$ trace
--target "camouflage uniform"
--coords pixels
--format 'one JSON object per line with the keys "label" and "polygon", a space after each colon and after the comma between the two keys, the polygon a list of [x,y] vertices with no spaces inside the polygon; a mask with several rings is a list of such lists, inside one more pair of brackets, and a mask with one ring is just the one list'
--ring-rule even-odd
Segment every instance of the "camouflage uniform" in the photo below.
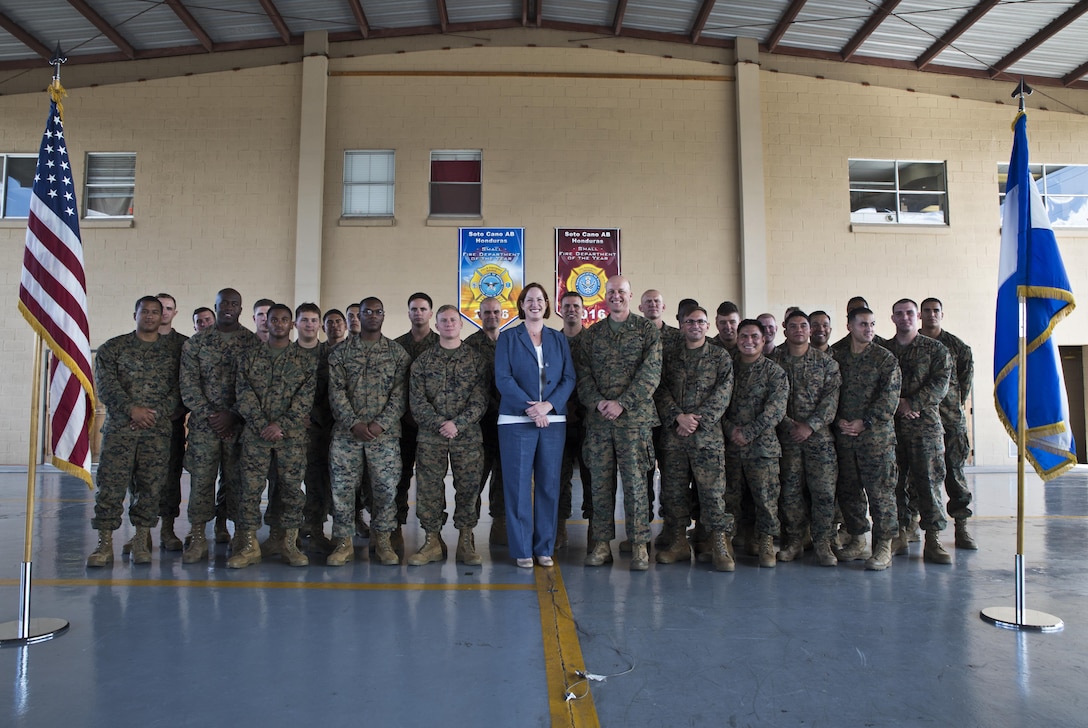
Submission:
{"label": "camouflage uniform", "polygon": [[885,341],[883,346],[897,358],[902,375],[902,387],[900,397],[909,401],[911,409],[922,414],[916,419],[896,418],[896,457],[899,470],[896,490],[899,524],[904,527],[910,526],[910,518],[908,489],[917,496],[922,529],[941,531],[947,526],[940,490],[945,478],[944,435],[938,406],[947,394],[953,368],[951,356],[945,346],[932,338],[918,334],[910,344],[901,345],[893,338]]}
{"label": "camouflage uniform", "polygon": [[[165,519],[176,519],[180,514],[181,492],[181,481],[185,449],[185,426],[186,412],[179,399],[179,406],[171,415],[171,423],[172,427],[169,458],[168,475],[160,496],[159,515]],[[180,361],[182,350],[188,337],[171,328],[170,333],[164,336],[175,357]]]}
{"label": "camouflage uniform", "polygon": [[954,519],[968,518],[973,515],[970,504],[973,499],[964,474],[964,467],[970,451],[965,407],[972,388],[974,372],[973,354],[970,347],[957,337],[943,330],[936,338],[949,350],[954,362],[948,393],[941,403],[939,408],[944,434],[946,475],[944,483],[948,501],[947,514]]}
{"label": "camouflage uniform", "polygon": [[[778,513],[779,483],[779,462],[782,452],[775,428],[785,415],[789,394],[789,382],[783,369],[763,355],[748,365],[738,359],[735,363],[733,396],[722,422],[726,459],[726,510],[735,515],[740,512],[742,495],[745,490],[751,493],[755,509],[756,531],[762,535],[778,536],[780,528]],[[741,446],[731,441],[730,434],[738,426],[749,441],[749,445]]]}
{"label": "camouflage uniform", "polygon": [[[684,341],[678,345],[675,341],[664,351],[661,381],[655,395],[655,402],[662,422],[661,481],[661,505],[670,523],[686,530],[691,520],[689,486],[694,478],[701,510],[701,522],[708,530],[734,532],[733,514],[725,509],[725,449],[721,420],[729,404],[733,390],[733,361],[724,349],[704,343],[699,349],[688,349]],[[696,432],[682,437],[676,431],[676,418],[683,413],[701,415]]]}
{"label": "camouflage uniform", "polygon": [[[649,516],[644,475],[655,458],[651,437],[652,427],[659,423],[652,397],[661,376],[661,346],[659,332],[653,324],[641,316],[630,314],[624,322],[615,325],[609,317],[599,321],[580,335],[576,365],[578,397],[587,409],[586,434],[582,452],[591,472],[593,517],[590,540],[604,542],[615,538],[616,471],[622,480],[627,536],[633,545],[648,543],[650,539]],[[606,420],[596,407],[602,400],[617,400],[625,409],[615,421]]]}
{"label": "camouflage uniform", "polygon": [[307,432],[306,465],[304,479],[306,487],[306,500],[304,508],[304,520],[309,523],[325,523],[331,511],[332,505],[329,453],[334,422],[328,396],[329,369],[328,364],[330,349],[327,342],[319,342],[316,347],[302,350],[316,359],[316,371],[314,403],[309,414],[310,423]]}
{"label": "camouflage uniform", "polygon": [[[97,530],[116,530],[121,526],[125,493],[131,489],[129,517],[133,526],[152,527],[158,522],[161,491],[167,478],[172,427],[170,417],[180,404],[178,385],[179,354],[164,335],[153,342],[140,341],[134,332],[110,339],[98,348],[94,364],[97,396],[108,412],[102,429],[103,444],[96,480],[95,516],[91,526]],[[130,412],[136,406],[156,410],[156,423],[151,429],[132,430]]]}
{"label": "camouflage uniform", "polygon": [[[236,411],[236,365],[245,352],[260,345],[262,341],[252,332],[242,327],[228,334],[211,328],[192,336],[185,344],[181,357],[180,384],[182,400],[190,412],[185,466],[190,474],[190,494],[188,508],[188,518],[191,524],[204,524],[219,515],[235,519],[240,485],[239,459],[240,455],[239,437],[242,428],[240,424],[224,438],[219,438],[207,419],[217,412]],[[214,496],[217,475],[221,475],[219,496]]]}
{"label": "camouflage uniform", "polygon": [[[835,496],[838,468],[833,436],[829,428],[837,411],[841,381],[838,363],[830,356],[811,347],[800,357],[790,356],[787,345],[781,345],[774,352],[774,359],[785,372],[790,382],[790,395],[785,418],[778,426],[778,434],[782,449],[780,481],[780,513],[786,536],[801,540],[806,525],[811,521],[812,538],[817,541],[832,539],[835,516]],[[802,423],[812,428],[812,434],[803,443],[795,443],[791,438],[793,423]],[[812,505],[806,505],[805,491]]]}
{"label": "camouflage uniform", "polygon": [[[567,402],[567,413],[565,442],[560,474],[560,490],[558,504],[558,520],[570,519],[572,515],[572,481],[575,464],[578,466],[582,488],[582,517],[589,520],[592,516],[591,475],[582,455],[582,449],[585,433],[586,407],[579,401],[576,388]],[[567,337],[573,362],[577,357],[577,348],[581,340],[581,332],[573,337]]]}
{"label": "camouflage uniform", "polygon": [[[402,468],[396,491],[396,516],[398,524],[405,524],[407,520],[408,506],[408,497],[416,460],[416,449],[418,433],[418,426],[411,412],[406,408],[401,424],[400,453]],[[409,355],[409,366],[425,351],[438,344],[439,338],[437,332],[431,331],[420,341],[414,341],[411,330],[395,340]]]}
{"label": "camouflage uniform", "polygon": [[[246,352],[239,364],[237,379],[237,408],[245,423],[241,440],[241,461],[242,483],[237,524],[241,529],[256,530],[261,526],[260,500],[270,468],[276,473],[277,495],[283,509],[278,525],[289,529],[301,527],[305,498],[301,485],[305,470],[307,441],[305,418],[313,406],[316,383],[316,362],[309,353],[293,342],[280,350],[264,344]],[[279,424],[284,439],[274,443],[264,440],[259,433],[272,423]]]}
{"label": "camouflage uniform", "polygon": [[839,468],[838,501],[847,531],[854,536],[862,535],[870,530],[866,512],[866,499],[873,524],[874,537],[879,540],[891,539],[897,535],[898,529],[895,495],[896,469],[895,450],[896,432],[893,420],[900,393],[901,377],[895,358],[880,345],[869,344],[860,354],[853,354],[849,347],[834,349],[834,358],[839,364],[842,382],[836,420],[863,420],[867,427],[856,437],[836,432],[836,447]]}
{"label": "camouflage uniform", "polygon": [[493,519],[505,517],[505,506],[497,424],[500,396],[493,380],[496,344],[482,329],[468,336],[464,342],[474,348],[482,360],[482,366],[488,374],[491,381],[487,408],[480,422],[483,441],[483,458],[479,492],[482,497],[485,484],[490,477],[489,514]]}
{"label": "camouflage uniform", "polygon": [[[437,346],[423,352],[412,365],[409,380],[409,401],[411,410],[419,428],[417,449],[416,510],[421,525],[426,532],[439,532],[445,520],[445,477],[448,467],[452,469],[455,497],[454,526],[459,529],[475,527],[478,520],[477,500],[484,456],[479,421],[487,406],[490,381],[480,356],[473,347],[462,345],[451,350]],[[444,421],[452,421],[458,428],[458,436],[451,440],[438,433]]]}
{"label": "camouflage uniform", "polygon": [[[381,532],[391,532],[397,527],[396,494],[401,472],[400,438],[402,418],[407,408],[406,390],[409,356],[399,344],[383,336],[377,342],[368,342],[354,335],[333,349],[329,356],[329,400],[335,423],[329,457],[331,467],[334,538],[351,538],[355,531],[355,490],[365,468],[373,488],[372,527]],[[354,424],[376,422],[384,431],[371,441],[358,440],[350,431]]]}

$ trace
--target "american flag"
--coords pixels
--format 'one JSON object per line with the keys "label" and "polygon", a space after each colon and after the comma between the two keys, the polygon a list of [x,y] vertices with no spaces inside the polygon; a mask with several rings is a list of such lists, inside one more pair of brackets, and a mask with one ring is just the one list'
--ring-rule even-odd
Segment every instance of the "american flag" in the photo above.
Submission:
{"label": "american flag", "polygon": [[59,100],[64,91],[57,82],[51,89],[53,97],[39,154],[31,199],[19,295],[19,309],[35,331],[46,341],[53,354],[50,370],[50,405],[52,461],[57,467],[91,484],[91,460],[89,430],[94,414],[94,402],[84,266],[73,177],[64,136]]}

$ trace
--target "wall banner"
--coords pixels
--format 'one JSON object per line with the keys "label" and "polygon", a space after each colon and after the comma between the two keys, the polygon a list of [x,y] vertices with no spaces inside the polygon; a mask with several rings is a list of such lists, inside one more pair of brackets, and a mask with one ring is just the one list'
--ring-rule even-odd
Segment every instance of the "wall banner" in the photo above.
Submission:
{"label": "wall banner", "polygon": [[556,268],[557,278],[555,308],[559,307],[560,298],[568,290],[576,291],[582,296],[585,307],[583,326],[587,327],[608,316],[608,308],[605,299],[605,284],[608,278],[620,273],[620,229],[556,228]]}
{"label": "wall banner", "polygon": [[485,298],[494,298],[502,304],[504,329],[518,320],[516,301],[524,285],[524,228],[459,228],[459,309],[462,316],[477,328],[482,328],[477,309]]}

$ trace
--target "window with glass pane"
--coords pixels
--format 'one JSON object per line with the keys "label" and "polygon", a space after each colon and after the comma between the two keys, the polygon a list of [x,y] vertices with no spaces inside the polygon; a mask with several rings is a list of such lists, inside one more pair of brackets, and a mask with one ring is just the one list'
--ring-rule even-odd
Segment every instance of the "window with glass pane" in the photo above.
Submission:
{"label": "window with glass pane", "polygon": [[482,153],[477,150],[462,150],[458,151],[432,151],[431,156],[430,185],[430,215],[435,216],[480,216],[482,208],[482,192],[481,173]]}
{"label": "window with glass pane", "polygon": [[0,155],[0,171],[3,175],[0,179],[0,202],[0,216],[7,218],[24,218],[28,217],[37,159],[34,155]]}
{"label": "window with glass pane", "polygon": [[84,217],[89,218],[112,217],[133,217],[133,209],[136,160],[136,153],[88,153],[87,158],[84,211]]}
{"label": "window with glass pane", "polygon": [[947,209],[947,187],[944,162],[852,159],[849,163],[851,223],[946,225],[948,220]]}
{"label": "window with glass pane", "polygon": [[343,186],[343,216],[348,217],[392,217],[394,213],[395,155],[393,150],[345,150]]}
{"label": "window with glass pane", "polygon": [[[1035,181],[1046,209],[1052,227],[1067,227],[1084,228],[1088,227],[1088,165],[1033,164],[1029,166],[1029,171]],[[1008,164],[999,164],[999,204],[1004,203]]]}

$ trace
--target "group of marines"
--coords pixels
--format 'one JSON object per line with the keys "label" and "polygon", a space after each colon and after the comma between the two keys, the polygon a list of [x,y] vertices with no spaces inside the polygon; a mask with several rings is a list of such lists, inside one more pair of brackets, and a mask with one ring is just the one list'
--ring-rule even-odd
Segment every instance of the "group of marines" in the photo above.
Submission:
{"label": "group of marines", "polygon": [[[734,571],[736,544],[767,567],[799,558],[810,546],[819,565],[864,559],[867,570],[883,570],[925,530],[924,560],[952,563],[938,536],[947,525],[940,489],[947,488],[958,548],[977,548],[967,528],[971,497],[962,471],[969,451],[965,408],[974,372],[970,348],[943,329],[941,301],[900,299],[892,308],[895,337],[877,338],[875,316],[863,298],[848,302],[847,336],[830,345],[830,315],[787,308],[782,324],[786,341],[775,346],[778,324],[770,313],[743,320],[736,305],[726,300],[715,309],[716,336],[709,336],[709,311],[690,298],[678,303],[675,328],[664,321],[664,297],[651,288],[633,313],[631,283],[615,275],[604,286],[608,317],[585,329],[583,299],[571,291],[557,303],[578,376],[568,410],[556,547],[565,547],[574,468],[580,469],[583,516],[589,519],[586,566],[613,562],[617,481],[622,485],[630,569],[648,570],[656,471],[661,475],[656,562],[707,561],[718,571]],[[445,475],[452,470],[457,562],[481,564],[474,538],[484,487],[490,482],[491,545],[506,543],[493,356],[504,316],[499,300],[483,299],[478,310],[480,329],[462,341],[462,314],[456,306],[439,306],[432,331],[432,299],[416,292],[408,300],[409,331],[395,340],[384,337],[385,304],[371,296],[341,312],[303,303],[294,310],[264,298],[253,306],[255,333],[241,325],[242,296],[229,287],[218,292],[214,309],[197,308],[191,339],[172,328],[177,304],[169,293],[137,300],[134,332],[110,339],[98,349],[94,366],[98,396],[106,408],[93,523],[100,538],[86,565],[103,567],[114,561],[112,534],[121,524],[126,491],[135,535],[123,548],[135,564],[151,563],[151,531],[161,518],[161,545],[193,564],[209,558],[209,522],[216,542],[231,544],[227,567],[243,568],[275,554],[292,567],[308,565],[307,549],[325,554],[330,567],[355,559],[354,536],[368,537],[374,560],[388,566],[402,563],[410,484],[416,476],[416,510],[425,538],[408,565],[445,561]],[[183,542],[173,531],[180,510],[182,465],[190,473],[189,532]],[[266,487],[268,539],[257,542]],[[331,540],[323,531],[332,516]]]}

